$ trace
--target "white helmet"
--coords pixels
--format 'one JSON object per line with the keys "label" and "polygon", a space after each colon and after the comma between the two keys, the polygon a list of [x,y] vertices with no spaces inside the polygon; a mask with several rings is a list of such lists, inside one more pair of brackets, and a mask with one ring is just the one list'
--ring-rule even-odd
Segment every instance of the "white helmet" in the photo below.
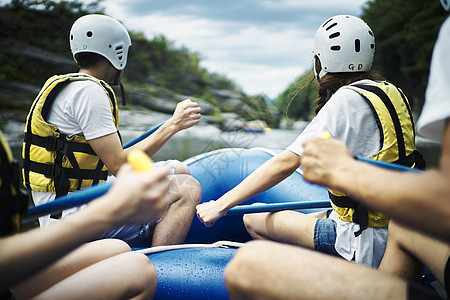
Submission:
{"label": "white helmet", "polygon": [[440,0],[443,7],[446,11],[449,11],[450,9],[450,0]]}
{"label": "white helmet", "polygon": [[113,18],[103,15],[94,14],[83,16],[76,20],[72,26],[70,33],[70,47],[74,58],[77,53],[90,52],[99,54],[106,58],[117,70],[123,70],[126,66],[129,47],[131,46],[131,40],[128,32],[122,24]]}
{"label": "white helmet", "polygon": [[322,68],[318,75],[315,69],[316,76],[320,79],[325,73],[347,72],[358,72],[369,71],[371,68],[375,51],[375,38],[373,33],[369,26],[361,19],[350,15],[339,15],[331,18],[324,22],[318,30],[315,36],[313,53],[320,61]]}

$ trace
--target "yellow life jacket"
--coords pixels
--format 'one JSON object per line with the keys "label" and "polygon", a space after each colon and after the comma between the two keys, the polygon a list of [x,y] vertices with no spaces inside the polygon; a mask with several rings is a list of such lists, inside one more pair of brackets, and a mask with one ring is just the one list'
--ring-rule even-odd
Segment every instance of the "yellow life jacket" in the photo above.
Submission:
{"label": "yellow life jacket", "polygon": [[57,127],[47,123],[46,119],[53,103],[58,93],[71,82],[89,80],[101,86],[110,100],[111,110],[116,129],[119,125],[118,118],[118,107],[114,92],[107,83],[90,76],[79,74],[54,75],[46,82],[33,103],[27,118],[22,152],[23,162],[23,183],[26,188],[36,191],[56,193],[57,197],[98,183],[106,180],[108,175],[107,168],[98,157],[84,137],[79,135],[68,136],[61,133]]}
{"label": "yellow life jacket", "polygon": [[[415,126],[408,100],[401,90],[386,81],[369,84],[352,84],[346,87],[355,91],[362,96],[373,111],[380,134],[380,148],[379,152],[369,158],[377,160],[381,160],[411,167],[418,165],[423,168],[425,163],[421,155],[415,148]],[[329,189],[329,193],[333,209],[340,220],[359,224],[361,229],[354,234],[357,236],[368,227],[387,227],[390,220],[381,214],[368,209],[341,192]]]}
{"label": "yellow life jacket", "polygon": [[18,163],[13,157],[12,153],[1,131],[0,132],[0,236],[8,235],[12,233],[18,233],[21,229],[21,214],[26,213],[28,206],[28,194],[24,192],[20,189],[20,171]]}

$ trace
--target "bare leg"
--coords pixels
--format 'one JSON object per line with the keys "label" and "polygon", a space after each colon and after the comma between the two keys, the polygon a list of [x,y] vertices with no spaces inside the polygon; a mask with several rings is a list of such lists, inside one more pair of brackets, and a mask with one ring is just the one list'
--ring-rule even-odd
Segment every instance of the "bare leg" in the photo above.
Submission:
{"label": "bare leg", "polygon": [[154,295],[157,285],[157,280],[156,271],[154,267],[146,256],[142,254],[133,252],[121,254],[97,263],[82,270],[67,278],[39,295],[36,299],[151,299]]}
{"label": "bare leg", "polygon": [[42,292],[59,282],[81,270],[91,265],[103,260],[119,254],[131,251],[130,247],[124,242],[120,240],[110,239],[105,239],[84,244],[71,252],[53,264],[37,274],[18,285],[14,287],[14,290],[20,298],[29,298]]}
{"label": "bare leg", "polygon": [[152,246],[179,244],[183,242],[190,228],[195,211],[196,205],[200,203],[201,197],[201,187],[197,180],[191,176],[187,175],[175,175],[172,177],[171,190],[168,194],[170,206],[164,218],[155,227],[152,242]]}
{"label": "bare leg", "polygon": [[445,266],[450,254],[450,245],[441,241],[403,227],[392,221],[390,221],[388,239],[385,254],[379,268],[382,271],[402,278],[406,280],[412,280],[419,281],[423,271],[423,264],[427,266],[440,283],[444,283],[444,272]]}
{"label": "bare leg", "polygon": [[302,246],[314,249],[314,232],[315,224],[318,218],[312,215],[308,215],[293,211],[281,211],[274,213],[268,213],[248,214],[244,215],[244,222],[248,232],[255,239],[261,239],[270,240]]}
{"label": "bare leg", "polygon": [[337,258],[299,247],[264,241],[253,241],[248,243],[238,251],[236,255],[225,269],[225,279],[228,290],[232,299],[379,299],[406,299],[406,282],[391,275],[380,272],[365,266],[359,265]]}

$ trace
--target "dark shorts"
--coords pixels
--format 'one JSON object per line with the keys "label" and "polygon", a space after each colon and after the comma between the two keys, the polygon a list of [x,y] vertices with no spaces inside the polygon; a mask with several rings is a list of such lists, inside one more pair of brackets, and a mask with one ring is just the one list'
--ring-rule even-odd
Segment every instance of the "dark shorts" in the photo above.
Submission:
{"label": "dark shorts", "polygon": [[[319,218],[315,223],[314,234],[314,246],[315,250],[329,254],[333,255],[340,256],[335,250],[336,236],[337,236],[336,231],[336,222],[328,218],[324,219]],[[331,210],[327,213],[327,217],[328,217]]]}
{"label": "dark shorts", "polygon": [[414,282],[408,282],[407,289],[407,299],[410,300],[440,300],[445,299],[437,294],[437,293],[429,289],[422,286],[418,283]]}
{"label": "dark shorts", "polygon": [[[436,294],[437,293],[417,283],[413,282],[408,282],[407,291],[407,300],[425,300],[442,299],[446,299]],[[449,257],[446,264],[444,272],[444,287],[448,296],[450,296],[450,257]]]}
{"label": "dark shorts", "polygon": [[444,273],[444,281],[445,287],[447,294],[448,297],[450,297],[450,256],[447,261]]}

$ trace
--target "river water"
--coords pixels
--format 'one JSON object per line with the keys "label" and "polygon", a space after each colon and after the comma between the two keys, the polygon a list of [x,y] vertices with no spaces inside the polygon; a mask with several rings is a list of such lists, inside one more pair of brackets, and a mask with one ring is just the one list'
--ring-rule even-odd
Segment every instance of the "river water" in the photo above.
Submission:
{"label": "river water", "polygon": [[[231,132],[221,131],[215,126],[203,122],[191,128],[178,133],[169,140],[153,158],[156,161],[170,159],[177,159],[181,161],[198,154],[222,148],[235,147],[249,148],[254,147],[264,147],[274,149],[283,149],[292,143],[307,123],[297,123],[296,130],[278,129],[273,129],[265,133]],[[127,109],[121,109],[120,114],[120,130],[124,143],[138,136],[153,127],[168,119],[170,116],[165,114],[153,112],[139,106],[127,105]],[[26,115],[26,111],[10,111],[4,110],[0,112],[0,128],[5,136],[11,147],[16,158],[20,158],[20,150],[23,137],[23,132]],[[436,166],[440,153],[440,145],[418,138],[417,141],[417,146],[424,155],[429,166]]]}

